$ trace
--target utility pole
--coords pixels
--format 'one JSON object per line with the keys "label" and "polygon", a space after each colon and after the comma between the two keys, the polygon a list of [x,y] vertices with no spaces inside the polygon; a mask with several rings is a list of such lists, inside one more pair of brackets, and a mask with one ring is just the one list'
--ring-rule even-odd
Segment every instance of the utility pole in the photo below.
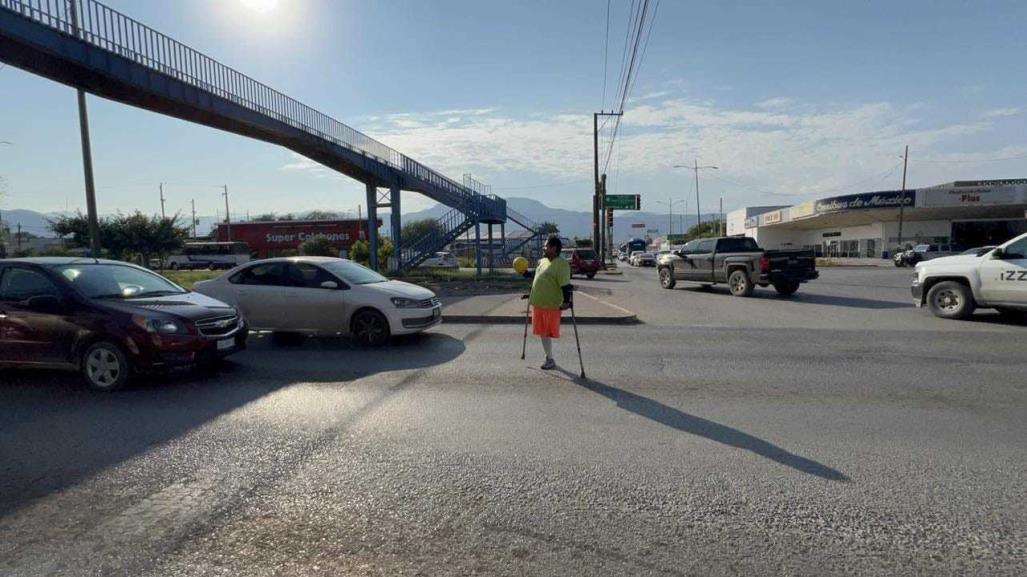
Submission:
{"label": "utility pole", "polygon": [[[77,97],[85,185],[88,227],[90,236],[90,252],[94,258],[99,257],[101,248],[98,219],[95,197],[95,188],[88,121],[88,115],[85,92],[78,88]],[[79,22],[78,0],[70,0],[71,21],[74,33],[79,38],[83,37]]]}
{"label": "utility pole", "polygon": [[163,191],[163,183],[159,183],[160,196],[161,210],[162,220],[166,220],[165,205],[165,199]]}
{"label": "utility pole", "polygon": [[699,170],[706,169],[718,170],[717,166],[710,165],[704,166],[699,166],[695,158],[693,166],[685,165],[675,165],[674,168],[684,168],[692,170],[695,172],[696,204],[697,223],[696,226],[698,231],[701,224],[701,215],[699,189],[699,180],[698,176]]}
{"label": "utility pole", "polygon": [[17,224],[17,234],[16,238],[17,248],[17,252],[20,253],[21,252],[22,236],[22,226],[19,221]]}
{"label": "utility pole", "polygon": [[191,223],[192,231],[192,238],[196,239],[196,229],[197,223],[195,207],[195,201],[193,198],[191,201],[191,209],[192,219]]}
{"label": "utility pole", "polygon": [[226,215],[225,221],[226,225],[226,233],[227,241],[231,242],[232,238],[231,233],[231,223],[229,205],[229,197],[228,188],[227,184],[222,186],[224,190],[223,195],[225,199]]}
{"label": "utility pole", "polygon": [[903,157],[903,168],[902,187],[900,195],[900,206],[898,230],[898,242],[899,248],[901,251],[903,239],[903,232],[904,210],[905,198],[906,182],[908,159],[908,145],[906,145]]}
{"label": "utility pole", "polygon": [[718,236],[725,236],[724,225],[723,199],[722,196],[719,200],[719,217]]}
{"label": "utility pole", "polygon": [[593,209],[593,246],[598,249],[601,261],[605,263],[605,244],[602,232],[606,224],[601,222],[605,214],[605,193],[604,186],[600,183],[598,140],[598,117],[603,116],[622,116],[624,112],[609,112],[601,111],[593,114],[594,128],[593,140],[594,148],[594,186]]}

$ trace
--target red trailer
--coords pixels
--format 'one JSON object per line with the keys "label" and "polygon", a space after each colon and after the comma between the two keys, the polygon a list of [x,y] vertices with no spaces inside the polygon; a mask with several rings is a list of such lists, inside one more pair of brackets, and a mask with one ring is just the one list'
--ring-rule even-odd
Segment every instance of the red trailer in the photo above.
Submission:
{"label": "red trailer", "polygon": [[[296,255],[300,244],[306,240],[317,238],[327,238],[338,251],[340,256],[346,256],[353,242],[367,238],[367,220],[352,220],[286,221],[268,221],[219,224],[211,235],[214,240],[243,242],[247,243],[255,258]],[[380,218],[377,225],[381,226]]]}

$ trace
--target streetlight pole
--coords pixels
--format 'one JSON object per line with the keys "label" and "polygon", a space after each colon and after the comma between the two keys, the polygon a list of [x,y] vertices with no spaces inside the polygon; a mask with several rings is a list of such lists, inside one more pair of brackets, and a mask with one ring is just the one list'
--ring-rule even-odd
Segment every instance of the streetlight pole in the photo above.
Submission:
{"label": "streetlight pole", "polygon": [[227,184],[222,186],[224,190],[223,195],[225,199],[226,215],[225,224],[226,222],[226,240],[230,242],[232,240],[231,233],[231,225],[228,194],[228,188]]}
{"label": "streetlight pole", "polygon": [[685,165],[674,165],[674,168],[685,168],[695,171],[696,206],[697,222],[697,228],[701,223],[700,197],[699,192],[699,178],[698,176],[699,170],[708,169],[716,170],[720,168],[712,165],[699,166],[695,158],[693,166]]}
{"label": "streetlight pole", "polygon": [[159,185],[160,197],[162,220],[166,220],[165,205],[165,199],[163,191],[163,184],[162,181]]}
{"label": "streetlight pole", "polygon": [[[903,169],[902,188],[900,194],[900,206],[898,230],[898,242],[899,248],[901,251],[903,239],[903,230],[904,212],[905,198],[906,182],[908,159],[908,145],[906,145],[903,157]],[[888,249],[887,245],[884,249]]]}
{"label": "streetlight pole", "polygon": [[670,244],[670,237],[672,233],[673,225],[673,204],[680,202],[686,202],[682,199],[674,199],[668,198],[668,201],[654,201],[658,204],[666,204],[668,207],[668,218],[669,222],[668,231],[668,244]]}
{"label": "streetlight pole", "polygon": [[605,254],[606,244],[604,240],[605,218],[605,190],[600,177],[599,164],[598,117],[603,116],[622,116],[624,112],[609,112],[602,111],[593,114],[593,126],[594,132],[593,136],[594,152],[594,186],[593,209],[593,245],[605,266]]}
{"label": "streetlight pole", "polygon": [[[80,134],[83,162],[86,197],[88,226],[90,237],[90,250],[93,257],[99,257],[101,247],[99,235],[99,227],[95,196],[95,188],[89,131],[86,95],[82,89],[78,89],[77,94],[80,128]],[[75,35],[81,38],[82,34],[79,22],[78,0],[71,0],[69,4],[72,25]]]}

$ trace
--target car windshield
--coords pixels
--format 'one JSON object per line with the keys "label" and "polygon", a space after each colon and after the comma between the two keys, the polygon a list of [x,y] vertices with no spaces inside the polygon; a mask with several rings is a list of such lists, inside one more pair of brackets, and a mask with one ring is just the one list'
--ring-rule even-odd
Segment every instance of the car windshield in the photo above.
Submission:
{"label": "car windshield", "polygon": [[88,298],[115,298],[126,299],[186,293],[185,290],[159,275],[134,266],[104,263],[83,263],[57,266],[56,270],[79,292]]}
{"label": "car windshield", "polygon": [[591,260],[595,259],[595,252],[592,250],[576,250],[578,257],[584,260]]}
{"label": "car windshield", "polygon": [[317,263],[322,267],[338,277],[348,284],[355,285],[362,285],[385,282],[389,279],[370,269],[352,261],[340,259],[321,263]]}

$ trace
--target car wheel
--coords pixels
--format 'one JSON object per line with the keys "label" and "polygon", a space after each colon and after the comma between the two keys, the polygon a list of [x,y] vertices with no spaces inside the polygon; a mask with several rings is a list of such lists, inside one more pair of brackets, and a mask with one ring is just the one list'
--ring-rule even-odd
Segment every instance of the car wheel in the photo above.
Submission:
{"label": "car wheel", "polygon": [[590,280],[595,278],[594,277],[596,276],[596,273],[592,272],[593,273],[588,273],[586,274],[586,278]]}
{"label": "car wheel", "polygon": [[172,262],[171,264],[170,262],[169,269],[172,270],[178,270],[179,266],[177,262]]}
{"label": "car wheel", "polygon": [[734,296],[743,297],[748,297],[752,294],[754,287],[747,273],[742,270],[735,270],[729,275],[728,282],[731,292]]}
{"label": "car wheel", "polygon": [[673,289],[676,285],[676,280],[674,279],[672,270],[668,267],[659,270],[659,278],[661,286],[666,289]]}
{"label": "car wheel", "polygon": [[380,346],[386,343],[390,335],[390,330],[388,321],[380,312],[370,309],[366,309],[356,313],[351,322],[351,333],[356,341],[365,346]]}
{"label": "car wheel", "polygon": [[775,283],[774,287],[778,294],[782,296],[792,296],[798,289],[801,283],[794,281],[786,282]]}
{"label": "car wheel", "polygon": [[128,383],[130,376],[130,368],[126,357],[119,347],[106,341],[101,341],[89,346],[83,354],[81,360],[81,368],[84,379],[90,388],[100,391],[112,391],[123,387]]}
{"label": "car wheel", "polygon": [[896,260],[893,261],[895,267],[900,268],[905,268],[905,264],[902,261]]}
{"label": "car wheel", "polygon": [[961,283],[953,281],[945,281],[934,285],[929,291],[927,297],[927,303],[932,313],[941,318],[954,319],[965,319],[971,316],[976,306],[971,293],[969,287]]}

